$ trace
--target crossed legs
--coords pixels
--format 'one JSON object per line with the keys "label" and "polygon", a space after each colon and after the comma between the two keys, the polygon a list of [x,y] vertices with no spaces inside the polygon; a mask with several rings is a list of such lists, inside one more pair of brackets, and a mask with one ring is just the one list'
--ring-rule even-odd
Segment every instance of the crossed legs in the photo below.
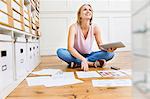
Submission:
{"label": "crossed legs", "polygon": [[[94,65],[92,64],[98,60],[102,60],[102,59],[107,61],[111,60],[114,56],[114,53],[113,52],[99,51],[95,51],[97,52],[93,52],[89,54],[82,54],[87,60],[89,65],[92,66]],[[71,64],[71,62],[73,62],[79,65],[81,64],[81,60],[76,58],[73,56],[71,54],[68,50],[63,48],[59,48],[57,51],[57,56],[61,59],[69,64]]]}

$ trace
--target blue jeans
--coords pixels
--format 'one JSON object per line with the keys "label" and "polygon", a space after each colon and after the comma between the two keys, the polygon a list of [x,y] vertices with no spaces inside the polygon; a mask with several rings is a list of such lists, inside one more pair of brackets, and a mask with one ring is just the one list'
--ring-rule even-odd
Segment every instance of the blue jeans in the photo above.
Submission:
{"label": "blue jeans", "polygon": [[[107,61],[112,59],[114,55],[114,53],[113,52],[99,51],[95,51],[97,52],[93,52],[89,54],[80,54],[83,56],[90,62],[94,62],[101,59],[105,59]],[[81,60],[76,58],[73,56],[71,54],[68,50],[63,48],[59,48],[57,51],[57,56],[61,59],[69,64],[72,62],[76,63],[77,64],[81,64]]]}

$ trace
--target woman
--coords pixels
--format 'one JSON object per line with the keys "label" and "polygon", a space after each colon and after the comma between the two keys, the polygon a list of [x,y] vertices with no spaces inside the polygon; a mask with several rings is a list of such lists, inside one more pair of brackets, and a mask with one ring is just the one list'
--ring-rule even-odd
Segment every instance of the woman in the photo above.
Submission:
{"label": "woman", "polygon": [[[107,61],[113,58],[114,54],[113,51],[117,48],[105,49],[104,49],[101,47],[102,41],[99,27],[97,25],[93,24],[92,23],[93,15],[93,11],[91,5],[87,4],[83,4],[79,9],[77,15],[77,23],[72,24],[69,28],[68,41],[68,49],[65,49],[61,48],[57,50],[57,53],[58,57],[69,64],[73,63],[76,64],[81,65],[81,69],[85,70],[83,71],[87,71],[89,70],[89,66],[95,66],[95,67],[99,66],[103,67]],[[92,52],[92,46],[94,38],[96,40],[97,44],[98,48],[99,46],[100,51]]]}

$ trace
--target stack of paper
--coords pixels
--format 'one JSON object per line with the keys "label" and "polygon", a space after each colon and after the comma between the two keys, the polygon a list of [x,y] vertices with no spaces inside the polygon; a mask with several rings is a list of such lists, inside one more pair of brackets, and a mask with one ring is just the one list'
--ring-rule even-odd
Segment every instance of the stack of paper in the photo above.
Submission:
{"label": "stack of paper", "polygon": [[94,87],[112,87],[125,86],[132,86],[132,81],[129,79],[115,79],[113,80],[92,80],[92,83]]}
{"label": "stack of paper", "polygon": [[86,72],[82,71],[77,71],[76,73],[79,79],[80,78],[91,78],[96,77],[100,77],[102,76],[95,71],[90,71]]}

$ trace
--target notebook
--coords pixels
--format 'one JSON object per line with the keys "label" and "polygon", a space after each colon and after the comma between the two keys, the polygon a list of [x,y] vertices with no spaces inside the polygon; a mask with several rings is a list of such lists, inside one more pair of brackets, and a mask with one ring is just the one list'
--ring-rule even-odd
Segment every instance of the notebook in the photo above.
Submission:
{"label": "notebook", "polygon": [[126,46],[121,42],[114,42],[112,43],[102,44],[101,47],[105,48],[103,49],[114,48],[121,48]]}

